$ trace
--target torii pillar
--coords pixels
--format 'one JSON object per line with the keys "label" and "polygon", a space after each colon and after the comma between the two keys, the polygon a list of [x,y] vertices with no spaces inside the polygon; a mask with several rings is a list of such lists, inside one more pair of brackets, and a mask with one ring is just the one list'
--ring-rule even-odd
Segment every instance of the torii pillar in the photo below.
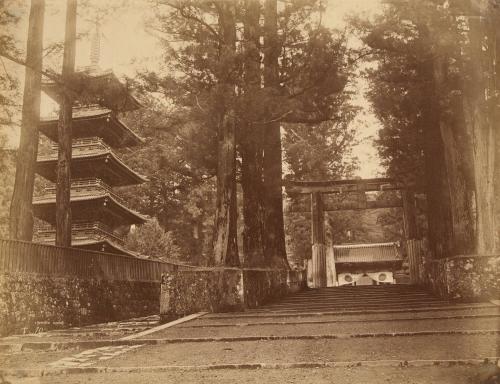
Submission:
{"label": "torii pillar", "polygon": [[416,205],[415,194],[414,190],[410,189],[402,189],[401,192],[403,211],[403,223],[404,235],[406,240],[412,240],[418,238],[418,229],[416,209]]}
{"label": "torii pillar", "polygon": [[311,195],[312,229],[311,227],[312,237],[312,250],[311,271],[312,288],[321,288],[327,286],[326,249],[325,240],[324,213],[322,196],[320,192],[313,192]]}
{"label": "torii pillar", "polygon": [[410,280],[412,284],[416,284],[420,283],[421,255],[420,242],[415,241],[418,237],[418,229],[415,194],[414,190],[410,189],[402,189],[401,194],[403,210],[403,225],[405,241],[405,246],[409,264],[409,268]]}

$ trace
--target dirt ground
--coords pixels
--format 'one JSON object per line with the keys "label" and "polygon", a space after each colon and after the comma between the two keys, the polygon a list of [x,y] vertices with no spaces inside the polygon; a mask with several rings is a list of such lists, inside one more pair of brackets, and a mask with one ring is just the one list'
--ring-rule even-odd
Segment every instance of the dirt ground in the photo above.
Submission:
{"label": "dirt ground", "polygon": [[110,366],[150,366],[173,365],[194,365],[236,363],[272,363],[334,361],[384,360],[445,359],[457,359],[494,357],[499,355],[500,344],[496,335],[465,336],[459,335],[440,336],[390,337],[326,340],[328,339],[310,340],[250,341],[242,342],[205,342],[144,346],[122,356],[117,357],[106,363]]}
{"label": "dirt ground", "polygon": [[[56,361],[73,353],[68,351],[45,351],[43,352],[29,352],[6,354],[0,354],[0,369],[42,369],[46,367],[48,363]],[[0,384],[3,384],[1,380],[0,379]]]}
{"label": "dirt ground", "polygon": [[495,373],[495,367],[490,366],[478,367],[456,366],[458,367],[392,368],[379,369],[360,367],[352,368],[296,369],[276,370],[272,369],[244,370],[185,371],[136,373],[77,374],[73,375],[18,379],[14,378],[7,378],[11,384],[117,384],[134,384],[138,383],[159,384],[168,384],[172,383],[185,384],[201,383],[206,384],[231,384],[294,383],[301,384],[305,383],[318,384],[418,384],[475,384],[486,383],[486,379]]}

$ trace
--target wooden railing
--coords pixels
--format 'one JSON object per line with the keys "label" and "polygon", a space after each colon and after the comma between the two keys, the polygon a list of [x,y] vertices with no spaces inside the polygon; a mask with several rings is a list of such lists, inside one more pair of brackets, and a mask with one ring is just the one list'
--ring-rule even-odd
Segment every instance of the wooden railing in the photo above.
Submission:
{"label": "wooden railing", "polygon": [[[112,150],[101,138],[97,137],[90,137],[88,138],[80,138],[73,140],[72,145],[72,149],[76,152],[81,151],[85,152],[95,150]],[[57,155],[58,149],[58,143],[53,143],[50,148],[53,153],[50,155]]]}
{"label": "wooden railing", "polygon": [[32,243],[23,241],[7,240],[0,239],[0,272],[17,273],[29,273],[45,275],[53,277],[72,276],[82,278],[88,278],[112,280],[141,281],[160,282],[162,273],[183,269],[197,269],[187,265],[143,259],[119,255],[72,248],[68,248]]}
{"label": "wooden railing", "polygon": [[[94,221],[92,222],[77,222],[72,224],[72,237],[74,238],[83,236],[94,239],[109,238],[114,241],[116,241],[120,246],[124,244],[126,236],[118,234],[110,227],[104,223],[99,221]],[[37,240],[50,241],[54,242],[56,230],[54,226],[49,224],[40,224],[35,226],[34,238]]]}
{"label": "wooden railing", "polygon": [[[116,200],[123,205],[127,206],[127,203],[121,196],[114,192],[112,188],[99,178],[84,178],[80,179],[71,179],[71,195],[74,196],[100,195],[109,194]],[[44,200],[50,198],[55,198],[56,194],[56,186],[53,184],[43,188],[43,195],[35,196],[34,200]]]}

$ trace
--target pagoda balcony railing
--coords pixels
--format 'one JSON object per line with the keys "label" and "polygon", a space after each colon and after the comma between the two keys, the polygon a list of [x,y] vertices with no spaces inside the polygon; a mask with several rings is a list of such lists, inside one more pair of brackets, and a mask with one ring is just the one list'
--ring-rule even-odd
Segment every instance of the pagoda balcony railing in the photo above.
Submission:
{"label": "pagoda balcony railing", "polygon": [[[72,157],[78,157],[88,155],[97,155],[107,153],[113,151],[108,145],[103,142],[103,140],[97,137],[93,137],[91,138],[86,138],[74,140],[72,144]],[[37,160],[42,161],[57,160],[58,154],[58,147],[57,143],[52,145],[42,154],[38,155]]]}
{"label": "pagoda balcony railing", "polygon": [[[122,162],[123,162],[118,155],[114,152],[112,148],[104,142],[101,138],[97,137],[92,137],[88,138],[81,138],[73,140],[72,145],[72,157],[78,157],[92,155],[97,155],[112,152],[115,157]],[[58,154],[58,143],[53,143],[45,152],[37,157],[37,161],[57,160]]]}
{"label": "pagoda balcony railing", "polygon": [[[90,137],[88,138],[80,138],[73,140],[72,145],[72,155],[86,154],[101,153],[113,150],[99,137]],[[57,155],[58,151],[58,143],[52,143],[50,147],[49,153],[45,157],[49,157],[51,158]]]}
{"label": "pagoda balcony railing", "polygon": [[[120,203],[126,206],[127,204],[123,198],[114,192],[110,186],[98,178],[89,178],[85,179],[73,179],[71,183],[71,196],[97,196],[107,194],[111,196]],[[51,198],[55,198],[56,194],[56,185],[52,185],[45,188],[42,194],[34,198],[34,201],[50,199]]]}
{"label": "pagoda balcony railing", "polygon": [[[115,242],[120,245],[124,245],[126,236],[120,235],[113,231],[111,227],[101,222],[81,222],[81,223],[72,223],[72,238],[75,239],[81,238],[99,240],[107,238]],[[34,235],[35,241],[46,242],[50,242],[55,240],[56,229],[52,225],[46,224],[35,225],[35,233]]]}

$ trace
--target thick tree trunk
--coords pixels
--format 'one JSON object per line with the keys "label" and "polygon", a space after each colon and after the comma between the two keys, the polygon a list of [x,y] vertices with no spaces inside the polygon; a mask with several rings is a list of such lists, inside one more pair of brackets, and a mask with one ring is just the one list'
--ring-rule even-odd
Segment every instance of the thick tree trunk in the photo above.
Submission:
{"label": "thick tree trunk", "polygon": [[224,116],[221,120],[219,128],[217,174],[217,195],[215,225],[214,260],[216,265],[239,265],[237,241],[237,209],[235,168],[236,164],[235,157],[236,153],[235,140],[235,124],[233,116]]}
{"label": "thick tree trunk", "polygon": [[496,198],[495,203],[495,214],[496,236],[496,244],[495,248],[497,253],[500,248],[500,134],[498,133],[500,130],[500,23],[496,23],[495,28],[495,56],[494,60],[495,64],[495,73],[496,75],[494,79],[495,85],[494,87],[496,91],[496,108],[494,111],[494,120],[496,133],[495,173],[494,171],[495,179],[495,194]]}
{"label": "thick tree trunk", "polygon": [[[480,254],[490,254],[495,252],[496,235],[497,229],[495,219],[495,166],[496,124],[494,120],[496,105],[494,74],[495,47],[492,30],[485,21],[474,19],[469,22],[469,33],[470,47],[469,56],[472,61],[468,73],[470,77],[466,84],[464,95],[464,110],[466,125],[472,139],[473,166],[475,181],[476,221],[476,252]],[[489,12],[496,12],[491,8]]]}
{"label": "thick tree trunk", "polygon": [[[236,122],[232,104],[234,98],[235,88],[231,78],[223,79],[219,96],[221,114],[219,120],[218,135],[217,186],[217,194],[214,241],[214,261],[216,265],[239,265],[239,260],[237,242],[237,212],[236,179]],[[235,11],[233,2],[219,3],[220,12],[219,17],[219,23],[223,40],[223,44],[221,48],[221,59],[230,62],[232,57],[235,53],[236,43]]]}
{"label": "thick tree trunk", "polygon": [[423,132],[423,142],[425,175],[426,183],[425,188],[427,199],[428,234],[429,246],[433,257],[438,258],[446,257],[451,255],[451,241],[452,225],[451,221],[449,187],[445,168],[444,147],[440,131],[440,113],[439,104],[435,89],[433,62],[432,58],[428,58],[420,68],[422,77],[429,82],[429,90],[430,94],[423,108],[421,125]]}
{"label": "thick tree trunk", "polygon": [[[273,122],[265,125],[263,169],[265,198],[265,245],[266,257],[270,264],[288,266],[286,255],[283,212],[282,181],[282,162],[281,145],[280,122]],[[278,93],[279,83],[279,49],[277,29],[277,0],[266,0],[264,4],[264,83],[266,87],[274,88]]]}
{"label": "thick tree trunk", "polygon": [[[426,177],[428,181],[427,195],[428,201],[429,235],[432,250],[437,258],[469,253],[474,250],[474,211],[472,195],[474,181],[471,172],[471,165],[472,159],[469,141],[464,128],[463,117],[460,106],[456,99],[451,99],[446,106],[443,97],[449,92],[448,65],[449,58],[441,53],[432,52],[422,66],[424,79],[429,79],[430,95],[426,109],[423,113],[424,119],[425,144],[430,156],[426,152]],[[433,46],[431,33],[427,27],[421,25],[419,29],[426,46]],[[451,109],[455,113],[448,115],[442,112],[446,109]]]}
{"label": "thick tree trunk", "polygon": [[70,204],[71,182],[71,175],[70,171],[72,150],[72,111],[74,98],[70,89],[70,85],[75,71],[76,43],[76,32],[77,0],[67,0],[66,23],[62,76],[65,87],[63,88],[60,107],[58,127],[58,159],[56,193],[56,245],[61,246],[71,246],[71,208]]}
{"label": "thick tree trunk", "polygon": [[[253,266],[261,266],[265,264],[263,239],[264,235],[264,221],[262,167],[262,151],[259,145],[253,141],[252,137],[240,140],[240,153],[242,162],[241,171],[241,183],[243,194],[243,215],[244,219],[243,240],[243,250],[245,257],[245,264]],[[246,129],[250,130],[256,126],[247,125]]]}
{"label": "thick tree trunk", "polygon": [[[243,194],[243,216],[244,220],[243,239],[243,251],[246,264],[250,266],[261,266],[265,264],[263,239],[264,235],[263,170],[263,152],[262,148],[263,142],[263,127],[259,124],[248,122],[240,127],[239,138],[239,147],[241,158],[241,183]],[[260,27],[259,23],[260,13],[260,5],[258,0],[245,0],[244,34],[245,38],[245,91],[247,100],[252,100],[259,91],[261,82],[260,59]]]}
{"label": "thick tree trunk", "polygon": [[412,189],[406,189],[401,191],[402,198],[403,212],[403,226],[405,238],[407,240],[415,239],[419,238],[416,207],[415,195],[415,191]]}
{"label": "thick tree trunk", "polygon": [[[471,174],[472,151],[465,129],[462,112],[460,106],[457,107],[456,102],[452,102],[451,107],[454,111],[452,117],[445,119],[441,113],[439,126],[442,140],[444,144],[444,157],[446,168],[447,180],[449,191],[452,228],[450,250],[451,254],[462,254],[473,253],[475,246],[475,234],[473,196],[474,180]],[[443,94],[448,70],[445,59],[440,57],[434,59],[434,81],[436,85],[436,94]]]}
{"label": "thick tree trunk", "polygon": [[33,234],[33,216],[32,203],[35,173],[35,167],[38,149],[38,142],[39,136],[38,129],[40,114],[41,85],[43,50],[43,30],[45,6],[45,0],[32,0],[30,9],[27,46],[27,51],[23,100],[21,128],[20,143],[17,155],[16,173],[13,193],[10,210],[10,238],[31,241]]}

